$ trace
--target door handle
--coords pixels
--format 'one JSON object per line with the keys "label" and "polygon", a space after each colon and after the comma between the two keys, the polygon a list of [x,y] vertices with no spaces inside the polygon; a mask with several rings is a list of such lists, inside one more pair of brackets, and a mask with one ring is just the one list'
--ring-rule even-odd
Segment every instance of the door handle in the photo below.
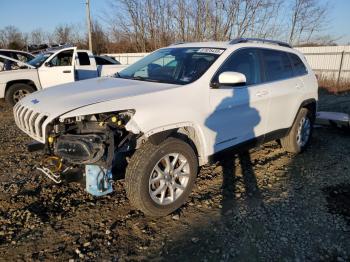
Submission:
{"label": "door handle", "polygon": [[268,90],[261,90],[262,91],[258,91],[256,94],[257,97],[262,97],[269,94]]}
{"label": "door handle", "polygon": [[71,70],[64,70],[63,73],[71,73]]}
{"label": "door handle", "polygon": [[301,89],[303,87],[299,84],[297,84],[296,87],[297,89]]}

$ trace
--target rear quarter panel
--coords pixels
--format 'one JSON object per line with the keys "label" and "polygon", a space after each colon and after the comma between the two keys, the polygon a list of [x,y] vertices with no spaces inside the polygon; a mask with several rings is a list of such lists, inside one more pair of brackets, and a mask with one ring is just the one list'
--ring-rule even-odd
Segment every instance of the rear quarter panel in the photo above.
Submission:
{"label": "rear quarter panel", "polygon": [[41,85],[39,80],[38,73],[36,69],[21,69],[17,70],[7,71],[0,72],[0,97],[4,97],[4,95],[6,91],[6,87],[9,82],[16,81],[22,81],[20,80],[26,81],[30,80],[34,83],[37,89],[37,90],[41,90]]}
{"label": "rear quarter panel", "polygon": [[316,105],[317,107],[318,97],[318,83],[315,74],[304,56],[304,55],[299,52],[295,52],[302,60],[307,68],[308,73],[305,75],[299,77],[299,78],[302,83],[302,87],[299,93],[299,100],[295,107],[293,109],[293,114],[290,114],[290,118],[288,119],[289,125],[290,126],[292,126],[296,116],[299,110],[301,105],[306,101],[310,102],[310,101],[314,100],[316,101]]}
{"label": "rear quarter panel", "polygon": [[308,74],[304,76],[301,77],[301,81],[302,80],[304,85],[303,92],[303,96],[304,100],[311,99],[309,98],[314,98],[317,102],[318,100],[318,82],[315,74],[310,66],[307,61],[304,55],[300,53],[298,53],[300,57],[306,66],[308,71]]}

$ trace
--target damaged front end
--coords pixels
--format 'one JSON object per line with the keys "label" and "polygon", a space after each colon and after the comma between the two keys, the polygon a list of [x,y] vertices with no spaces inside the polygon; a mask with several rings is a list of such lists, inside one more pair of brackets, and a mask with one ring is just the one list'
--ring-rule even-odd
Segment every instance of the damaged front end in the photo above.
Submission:
{"label": "damaged front end", "polygon": [[47,141],[44,148],[45,156],[38,170],[42,171],[45,175],[55,182],[60,183],[65,175],[71,170],[81,170],[86,180],[86,190],[90,193],[97,196],[103,195],[112,192],[112,167],[119,164],[114,161],[117,155],[130,153],[135,149],[137,136],[124,127],[130,120],[134,114],[134,110],[127,110],[125,111],[97,114],[64,119],[57,119],[46,128],[48,132]]}

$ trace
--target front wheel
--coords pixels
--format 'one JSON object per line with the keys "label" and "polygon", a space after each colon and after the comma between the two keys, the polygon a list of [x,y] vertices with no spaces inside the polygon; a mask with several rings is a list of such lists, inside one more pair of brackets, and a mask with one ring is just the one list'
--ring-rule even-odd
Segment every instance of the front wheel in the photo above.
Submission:
{"label": "front wheel", "polygon": [[31,86],[24,83],[18,83],[11,85],[8,89],[5,95],[5,98],[6,102],[12,106],[13,106],[20,100],[31,93],[35,91],[35,89]]}
{"label": "front wheel", "polygon": [[164,216],[178,209],[187,199],[192,190],[198,170],[198,162],[196,154],[190,145],[181,140],[173,138],[169,138],[159,145],[154,145],[148,141],[138,149],[132,157],[127,168],[125,179],[126,183],[126,191],[131,204],[147,215],[154,216]]}
{"label": "front wheel", "polygon": [[299,112],[293,125],[288,135],[280,140],[283,148],[287,151],[293,153],[299,153],[304,151],[310,142],[313,129],[313,122],[310,113],[306,108],[302,108]]}

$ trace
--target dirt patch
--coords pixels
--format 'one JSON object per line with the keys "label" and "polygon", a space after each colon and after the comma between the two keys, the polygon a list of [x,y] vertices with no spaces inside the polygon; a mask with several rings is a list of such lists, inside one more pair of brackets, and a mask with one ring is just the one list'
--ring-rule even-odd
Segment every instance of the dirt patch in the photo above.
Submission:
{"label": "dirt patch", "polygon": [[[316,128],[310,148],[301,155],[293,156],[283,151],[276,142],[272,142],[252,150],[247,154],[226,156],[220,164],[202,167],[195,188],[188,202],[176,213],[163,218],[151,219],[131,207],[125,195],[123,180],[114,182],[114,193],[100,198],[89,196],[77,182],[57,186],[44,178],[35,170],[35,166],[40,160],[40,154],[29,154],[24,145],[31,140],[15,127],[11,109],[0,102],[0,260],[6,261],[21,260],[97,260],[128,261],[132,260],[203,261],[255,261],[259,260],[286,261],[304,260],[319,261],[345,261],[350,259],[349,195],[350,175],[350,137],[348,133],[326,128]],[[350,113],[350,95],[336,96],[321,92],[320,109]]]}

